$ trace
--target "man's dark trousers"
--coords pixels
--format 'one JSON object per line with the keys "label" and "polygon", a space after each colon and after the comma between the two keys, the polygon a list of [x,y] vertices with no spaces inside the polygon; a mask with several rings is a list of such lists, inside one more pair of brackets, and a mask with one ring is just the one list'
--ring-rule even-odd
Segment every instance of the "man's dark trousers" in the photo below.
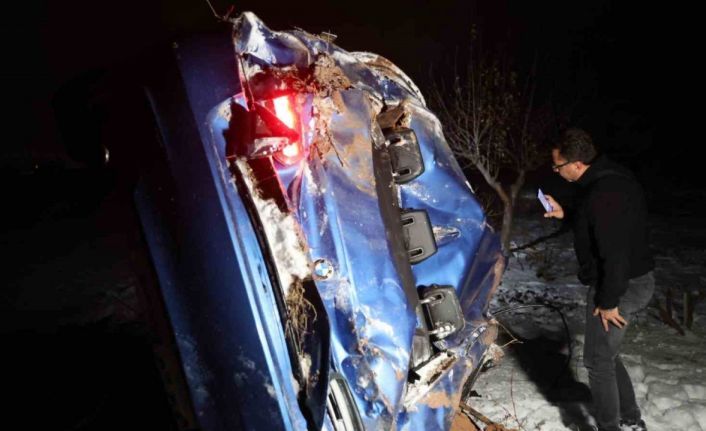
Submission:
{"label": "man's dark trousers", "polygon": [[588,371],[591,390],[595,409],[595,415],[600,431],[620,431],[619,423],[620,419],[633,422],[639,420],[641,415],[636,401],[633,387],[628,374],[619,356],[619,349],[627,329],[634,321],[636,313],[647,306],[653,295],[655,286],[653,271],[630,280],[628,289],[620,299],[619,306],[619,313],[629,322],[623,329],[610,325],[608,333],[604,329],[599,316],[593,316],[595,288],[590,287],[587,300],[586,326],[584,352],[584,364]]}

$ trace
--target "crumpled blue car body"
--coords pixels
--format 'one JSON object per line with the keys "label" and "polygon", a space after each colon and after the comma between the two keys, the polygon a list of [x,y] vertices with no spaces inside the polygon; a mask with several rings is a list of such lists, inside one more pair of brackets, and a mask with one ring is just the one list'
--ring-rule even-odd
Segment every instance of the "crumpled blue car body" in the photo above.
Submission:
{"label": "crumpled blue car body", "polygon": [[[371,53],[348,53],[326,38],[301,31],[273,32],[249,12],[234,21],[233,40],[184,41],[174,44],[172,64],[146,87],[160,136],[160,162],[144,174],[136,193],[136,201],[183,367],[196,421],[203,430],[264,429],[356,429],[449,430],[467,378],[478,369],[495,337],[494,326],[487,320],[487,305],[504,267],[498,241],[443,136],[441,126],[410,79],[388,61]],[[430,339],[420,307],[420,290],[435,285],[454,287],[465,325],[443,339]],[[250,139],[240,129],[252,123],[256,105],[286,94],[292,104],[298,133],[287,140],[269,137]],[[385,128],[412,129],[419,145],[424,173],[403,184],[394,180]],[[409,210],[424,211],[433,227],[436,252],[417,263],[410,264],[399,216]],[[300,154],[292,163],[279,163],[276,157],[286,143],[296,140]]]}

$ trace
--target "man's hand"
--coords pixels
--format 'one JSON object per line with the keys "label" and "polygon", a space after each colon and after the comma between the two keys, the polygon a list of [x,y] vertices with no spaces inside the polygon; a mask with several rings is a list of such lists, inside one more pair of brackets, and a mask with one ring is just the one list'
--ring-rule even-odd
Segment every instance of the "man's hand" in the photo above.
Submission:
{"label": "man's hand", "polygon": [[563,208],[559,205],[553,197],[549,195],[545,195],[545,197],[552,207],[554,211],[546,212],[544,215],[545,218],[551,218],[564,219],[564,212]]}
{"label": "man's hand", "polygon": [[627,321],[621,316],[617,307],[610,309],[603,309],[596,307],[593,312],[593,316],[600,316],[602,324],[606,332],[610,331],[609,330],[609,322],[621,329],[627,325]]}

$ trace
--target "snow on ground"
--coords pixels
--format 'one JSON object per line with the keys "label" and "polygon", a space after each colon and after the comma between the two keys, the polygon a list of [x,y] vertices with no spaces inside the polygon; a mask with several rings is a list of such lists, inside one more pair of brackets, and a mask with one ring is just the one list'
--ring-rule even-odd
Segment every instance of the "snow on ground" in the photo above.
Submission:
{"label": "snow on ground", "polygon": [[[131,209],[132,195],[121,190],[88,203],[84,187],[97,183],[78,176],[73,183],[60,176],[33,188],[22,182],[8,182],[18,196],[40,196],[35,206],[5,214],[6,230],[0,234],[6,272],[5,288],[0,297],[0,323],[6,353],[0,363],[6,372],[2,379],[14,399],[6,410],[33,429],[53,428],[72,429],[82,424],[93,429],[126,429],[138,419],[150,429],[160,429],[172,419],[144,330],[138,328],[137,275],[133,267],[140,224]],[[575,278],[576,267],[570,232],[549,237],[561,227],[557,221],[542,219],[538,202],[531,200],[531,209],[518,216],[515,239],[520,248],[510,261],[503,283],[491,306],[492,310],[544,302],[560,309],[567,320],[572,342],[568,342],[560,315],[551,308],[524,308],[496,315],[522,343],[508,344],[504,360],[481,375],[474,388],[481,397],[470,399],[473,408],[510,428],[545,431],[584,428],[590,421],[591,402],[581,358],[586,288]],[[623,358],[631,374],[647,424],[651,430],[706,431],[706,299],[696,305],[692,330],[682,336],[659,320],[654,306],[640,314],[623,347]],[[667,289],[673,289],[677,321],[682,320],[682,294],[706,291],[706,226],[700,218],[674,215],[651,218],[656,261],[657,301],[664,305]],[[32,415],[38,408],[49,415]],[[47,183],[58,186],[44,192]],[[567,352],[572,352],[567,369]],[[505,335],[500,344],[511,339]]]}
{"label": "snow on ground", "polygon": [[[538,207],[517,218],[514,238],[517,248],[510,262],[502,284],[491,305],[491,310],[499,311],[508,307],[545,303],[555,307],[523,308],[497,314],[498,319],[520,342],[515,342],[505,333],[499,339],[499,344],[507,343],[504,360],[480,376],[474,388],[478,396],[470,399],[469,404],[488,417],[510,428],[528,431],[583,430],[593,423],[587,375],[582,363],[583,327],[587,289],[575,278],[576,265],[570,231],[560,232],[561,221],[543,219]],[[623,360],[631,376],[645,421],[650,430],[667,429],[690,431],[706,431],[706,299],[696,304],[692,328],[683,336],[660,320],[657,304],[665,305],[668,288],[673,290],[675,321],[683,322],[683,296],[685,292],[693,295],[706,290],[706,270],[703,264],[706,259],[706,226],[697,218],[651,217],[652,245],[655,251],[657,291],[650,306],[641,312],[628,332],[621,351]],[[565,316],[570,336],[569,342],[558,310]]]}

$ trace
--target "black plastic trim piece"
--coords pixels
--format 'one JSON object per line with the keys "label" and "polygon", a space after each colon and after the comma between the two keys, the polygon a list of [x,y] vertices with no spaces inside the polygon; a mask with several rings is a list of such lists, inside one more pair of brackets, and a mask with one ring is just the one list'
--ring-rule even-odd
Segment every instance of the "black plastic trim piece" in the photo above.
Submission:
{"label": "black plastic trim piece", "polygon": [[425,210],[409,210],[401,213],[401,222],[404,233],[404,239],[408,255],[409,262],[415,264],[424,260],[436,253],[437,248],[431,223]]}
{"label": "black plastic trim piece", "polygon": [[388,143],[388,150],[390,154],[393,176],[396,183],[403,184],[410,182],[423,174],[425,169],[420,147],[414,130],[407,128],[383,130],[385,137]]}

